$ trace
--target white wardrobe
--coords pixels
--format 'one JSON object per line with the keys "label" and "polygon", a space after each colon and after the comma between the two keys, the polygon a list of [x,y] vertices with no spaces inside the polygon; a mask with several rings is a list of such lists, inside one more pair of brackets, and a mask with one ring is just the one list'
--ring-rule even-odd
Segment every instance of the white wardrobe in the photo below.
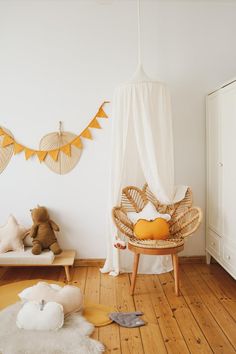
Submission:
{"label": "white wardrobe", "polygon": [[233,81],[207,96],[207,210],[206,243],[207,263],[210,263],[211,256],[215,258],[235,279],[236,277],[236,81]]}

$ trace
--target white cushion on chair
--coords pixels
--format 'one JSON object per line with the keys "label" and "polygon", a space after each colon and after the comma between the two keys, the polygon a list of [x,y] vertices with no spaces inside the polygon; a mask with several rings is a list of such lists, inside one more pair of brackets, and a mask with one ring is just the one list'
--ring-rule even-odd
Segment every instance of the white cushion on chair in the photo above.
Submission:
{"label": "white cushion on chair", "polygon": [[143,211],[137,212],[127,212],[128,219],[129,218],[133,223],[134,225],[139,219],[152,220],[153,220],[157,218],[162,218],[168,221],[172,218],[171,217],[169,214],[162,214],[157,211],[154,205],[150,202],[148,202],[142,210]]}

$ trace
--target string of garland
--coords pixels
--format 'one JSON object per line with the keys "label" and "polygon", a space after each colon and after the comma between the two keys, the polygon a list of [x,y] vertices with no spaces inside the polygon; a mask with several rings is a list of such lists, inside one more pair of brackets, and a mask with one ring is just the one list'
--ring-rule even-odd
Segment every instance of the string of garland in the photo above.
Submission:
{"label": "string of garland", "polygon": [[24,152],[26,161],[35,155],[38,157],[40,163],[44,161],[47,155],[50,155],[53,160],[57,162],[59,154],[61,152],[70,157],[71,155],[71,146],[74,146],[79,149],[83,149],[81,138],[93,140],[92,136],[90,128],[102,129],[97,119],[98,118],[108,118],[108,117],[103,108],[104,105],[109,102],[104,101],[98,110],[96,114],[84,130],[71,141],[65,145],[62,146],[56,149],[48,150],[35,150],[18,143],[18,142],[1,127],[0,128],[0,136],[3,136],[1,147],[5,148],[11,145],[14,145],[14,155]]}

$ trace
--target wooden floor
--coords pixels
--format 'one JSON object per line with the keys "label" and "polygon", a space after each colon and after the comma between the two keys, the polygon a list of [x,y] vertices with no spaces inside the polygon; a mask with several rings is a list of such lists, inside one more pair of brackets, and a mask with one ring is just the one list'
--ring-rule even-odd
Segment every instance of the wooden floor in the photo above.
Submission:
{"label": "wooden floor", "polygon": [[[181,294],[178,298],[174,294],[173,274],[169,273],[161,275],[138,275],[136,289],[134,297],[129,296],[130,275],[123,274],[115,278],[100,273],[98,267],[80,267],[72,269],[72,283],[78,284],[84,291],[87,300],[108,305],[114,305],[121,311],[130,311],[139,310],[145,312],[143,317],[148,325],[133,329],[127,329],[114,324],[96,329],[93,336],[105,344],[107,349],[106,353],[145,353],[149,354],[168,353],[180,354],[189,353],[236,353],[236,282],[217,264],[208,265],[202,264],[182,264],[180,268],[181,281],[180,282]],[[33,268],[0,268],[0,285],[25,279],[40,278],[64,281],[65,277],[63,270],[59,268]]]}

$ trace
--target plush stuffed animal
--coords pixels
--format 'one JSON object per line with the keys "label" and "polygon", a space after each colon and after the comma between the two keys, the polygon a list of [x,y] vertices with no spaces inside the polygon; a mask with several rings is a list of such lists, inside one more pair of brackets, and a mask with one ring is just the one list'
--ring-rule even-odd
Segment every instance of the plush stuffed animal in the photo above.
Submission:
{"label": "plush stuffed animal", "polygon": [[33,222],[34,223],[30,231],[30,235],[33,239],[33,243],[32,254],[39,255],[43,249],[49,248],[56,256],[62,252],[57,241],[54,231],[59,231],[59,227],[50,219],[47,209],[44,207],[39,206],[36,208],[31,210],[31,214]]}

